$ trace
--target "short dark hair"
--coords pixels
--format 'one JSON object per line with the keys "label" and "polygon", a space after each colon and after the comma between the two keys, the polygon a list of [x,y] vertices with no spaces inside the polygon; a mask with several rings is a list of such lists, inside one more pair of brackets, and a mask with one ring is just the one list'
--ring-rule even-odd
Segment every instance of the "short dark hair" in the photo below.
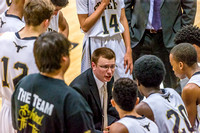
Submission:
{"label": "short dark hair", "polygon": [[134,109],[137,97],[137,84],[132,80],[128,78],[121,78],[119,79],[114,83],[114,87],[112,93],[113,98],[118,105],[122,110],[128,111],[132,111]]}
{"label": "short dark hair", "polygon": [[186,43],[194,44],[200,47],[200,28],[196,26],[191,25],[187,25],[185,26],[177,32],[174,40],[175,44]]}
{"label": "short dark hair", "polygon": [[163,62],[157,57],[154,55],[144,55],[135,61],[134,66],[135,77],[143,86],[148,87],[159,87],[159,86],[164,79],[166,72]]}
{"label": "short dark hair", "polygon": [[40,72],[50,73],[61,68],[61,64],[60,66],[62,56],[69,56],[69,49],[71,44],[66,37],[65,38],[62,34],[55,32],[48,32],[41,34],[36,40],[34,44],[34,51],[33,49],[36,64]]}
{"label": "short dark hair", "polygon": [[187,64],[188,66],[192,66],[195,63],[197,63],[197,53],[195,49],[191,44],[187,43],[181,43],[177,45],[171,50],[170,54],[174,55],[173,56],[173,59],[178,62],[183,62]]}
{"label": "short dark hair", "polygon": [[68,0],[51,0],[51,1],[55,6],[64,7],[69,3]]}
{"label": "short dark hair", "polygon": [[49,19],[50,21],[50,19],[53,14],[54,9],[55,9],[52,3],[47,0],[31,0],[26,3],[25,4],[23,14],[25,21],[25,23],[29,25],[36,26],[40,25],[44,20]]}
{"label": "short dark hair", "polygon": [[106,59],[110,60],[114,58],[115,59],[116,59],[114,51],[109,48],[105,47],[100,47],[102,48],[97,48],[93,53],[91,58],[91,62],[94,62],[96,65],[100,57],[106,58]]}

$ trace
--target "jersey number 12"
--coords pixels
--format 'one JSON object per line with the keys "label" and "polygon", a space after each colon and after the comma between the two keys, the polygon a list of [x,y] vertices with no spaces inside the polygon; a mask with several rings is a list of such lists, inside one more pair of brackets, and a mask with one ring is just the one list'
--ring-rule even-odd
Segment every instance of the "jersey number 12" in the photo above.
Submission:
{"label": "jersey number 12", "polygon": [[[19,81],[21,79],[28,74],[28,67],[26,66],[27,65],[19,62],[16,62],[13,67],[14,69],[19,70],[17,69],[22,69],[22,73],[17,76],[13,79],[13,83],[15,87],[16,85]],[[8,64],[9,58],[5,57],[4,56],[1,60],[2,63],[3,61],[3,78],[2,83],[3,87],[9,87],[9,84],[7,79],[8,77],[7,78],[8,70]]]}

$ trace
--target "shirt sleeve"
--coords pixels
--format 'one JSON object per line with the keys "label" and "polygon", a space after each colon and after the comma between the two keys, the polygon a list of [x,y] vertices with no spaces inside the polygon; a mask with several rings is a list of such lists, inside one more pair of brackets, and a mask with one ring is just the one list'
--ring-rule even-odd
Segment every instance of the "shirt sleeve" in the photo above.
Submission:
{"label": "shirt sleeve", "polygon": [[124,0],[120,0],[120,5],[121,9],[126,7],[125,6]]}
{"label": "shirt sleeve", "polygon": [[89,9],[88,4],[89,6],[89,0],[76,0],[76,2],[77,14],[88,14],[89,13]]}

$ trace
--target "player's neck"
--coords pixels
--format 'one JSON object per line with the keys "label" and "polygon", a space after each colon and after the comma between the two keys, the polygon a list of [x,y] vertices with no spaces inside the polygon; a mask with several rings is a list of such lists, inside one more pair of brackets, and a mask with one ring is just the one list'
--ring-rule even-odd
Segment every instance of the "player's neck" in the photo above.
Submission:
{"label": "player's neck", "polygon": [[57,79],[64,80],[64,73],[60,71],[56,71],[51,73],[46,73],[40,72],[40,74],[51,78]]}
{"label": "player's neck", "polygon": [[120,110],[119,113],[120,118],[122,118],[126,116],[130,116],[141,117],[141,115],[137,114],[135,110],[133,109],[132,111],[128,112],[129,111]]}
{"label": "player's neck", "polygon": [[152,88],[147,88],[146,91],[144,95],[147,97],[148,97],[152,94],[157,93],[162,93],[159,87],[155,88],[156,87],[150,87]]}
{"label": "player's neck", "polygon": [[21,19],[22,19],[23,13],[23,4],[21,3],[19,4],[11,4],[10,8],[8,9],[7,14],[9,14],[17,16]]}
{"label": "player's neck", "polygon": [[19,30],[19,34],[20,38],[31,37],[37,37],[46,30],[42,29],[40,25],[38,26],[28,26],[26,25],[20,32]]}
{"label": "player's neck", "polygon": [[196,62],[193,66],[187,68],[189,69],[185,71],[187,72],[186,75],[189,79],[190,79],[194,73],[195,73],[199,71],[200,71],[200,68]]}

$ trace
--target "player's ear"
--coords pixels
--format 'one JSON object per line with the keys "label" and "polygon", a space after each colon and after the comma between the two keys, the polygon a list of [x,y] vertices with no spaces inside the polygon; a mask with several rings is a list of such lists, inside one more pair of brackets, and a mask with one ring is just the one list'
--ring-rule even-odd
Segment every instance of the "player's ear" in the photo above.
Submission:
{"label": "player's ear", "polygon": [[68,56],[62,56],[61,61],[67,61],[68,60]]}
{"label": "player's ear", "polygon": [[184,66],[183,62],[179,62],[179,66],[180,70],[183,70]]}
{"label": "player's ear", "polygon": [[115,107],[115,103],[116,104],[114,100],[115,99],[111,99],[111,103],[113,107]]}
{"label": "player's ear", "polygon": [[47,27],[48,27],[50,23],[50,19],[45,19],[44,22],[44,26]]}
{"label": "player's ear", "polygon": [[137,97],[135,105],[139,104],[140,99],[141,98]]}
{"label": "player's ear", "polygon": [[140,86],[140,82],[136,79],[137,86]]}

